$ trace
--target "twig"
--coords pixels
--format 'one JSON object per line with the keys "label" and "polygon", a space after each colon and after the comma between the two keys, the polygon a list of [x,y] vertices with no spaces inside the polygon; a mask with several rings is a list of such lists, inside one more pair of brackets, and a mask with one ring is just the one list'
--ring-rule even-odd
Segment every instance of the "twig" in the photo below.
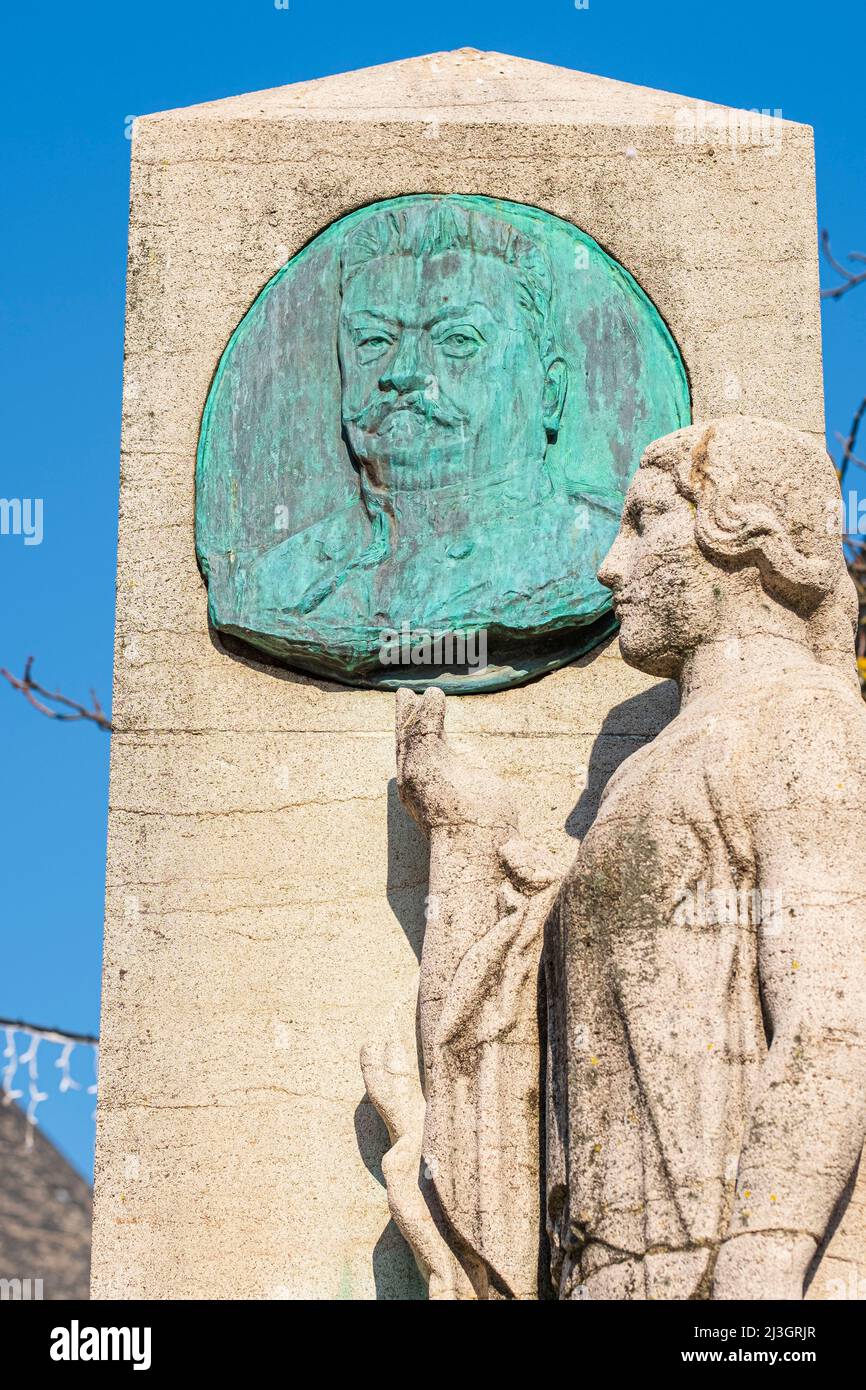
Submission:
{"label": "twig", "polygon": [[[824,254],[828,262],[835,272],[843,277],[843,283],[832,288],[822,289],[820,293],[822,298],[833,299],[839,299],[849,291],[862,283],[866,282],[866,271],[855,273],[849,270],[836,259],[831,250],[829,234],[825,228],[821,234],[821,243]],[[866,262],[866,254],[858,252],[849,253],[848,259],[859,262]]]}
{"label": "twig", "polygon": [[866,468],[866,461],[859,458],[853,452],[857,439],[858,433],[866,411],[866,397],[864,397],[855,411],[849,431],[848,436],[844,437],[837,433],[837,437],[843,448],[843,455],[838,469],[840,480],[848,463],[853,463],[860,467]]}
{"label": "twig", "polygon": [[[58,691],[51,692],[32,679],[33,656],[28,656],[23,677],[16,677],[5,668],[0,668],[0,674],[17,690],[21,692],[32,706],[45,716],[62,722],[89,721],[106,731],[112,731],[111,721],[104,711],[94,691],[90,691],[92,707],[87,707],[65,696]],[[51,708],[44,700],[63,706],[63,710]]]}

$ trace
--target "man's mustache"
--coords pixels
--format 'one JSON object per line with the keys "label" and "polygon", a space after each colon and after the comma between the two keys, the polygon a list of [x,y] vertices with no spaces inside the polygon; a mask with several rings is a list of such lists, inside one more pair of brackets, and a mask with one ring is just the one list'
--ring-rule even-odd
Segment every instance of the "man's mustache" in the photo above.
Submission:
{"label": "man's mustache", "polygon": [[356,425],[365,432],[377,433],[390,416],[399,411],[410,411],[431,422],[447,427],[454,427],[464,422],[467,417],[438,392],[434,397],[423,390],[415,390],[402,394],[394,392],[381,393],[373,397],[358,411],[345,416],[345,422]]}

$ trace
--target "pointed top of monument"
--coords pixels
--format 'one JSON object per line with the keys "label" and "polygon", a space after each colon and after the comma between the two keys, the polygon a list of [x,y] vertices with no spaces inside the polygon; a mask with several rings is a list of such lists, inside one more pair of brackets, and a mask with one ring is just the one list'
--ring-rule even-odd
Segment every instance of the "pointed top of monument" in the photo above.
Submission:
{"label": "pointed top of monument", "polygon": [[415,57],[160,113],[160,117],[219,119],[334,119],[344,121],[380,119],[478,123],[509,122],[582,125],[671,124],[683,110],[717,105],[529,59],[469,48],[460,49]]}

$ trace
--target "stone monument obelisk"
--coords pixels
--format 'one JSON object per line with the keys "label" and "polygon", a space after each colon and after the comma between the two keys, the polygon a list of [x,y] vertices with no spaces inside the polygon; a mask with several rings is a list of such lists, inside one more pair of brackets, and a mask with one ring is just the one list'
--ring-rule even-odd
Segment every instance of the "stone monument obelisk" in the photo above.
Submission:
{"label": "stone monument obelisk", "polygon": [[[364,593],[399,511],[360,436],[369,420],[344,388],[343,413],[324,420],[336,459],[355,421],[367,513],[360,569],[325,514],[311,515],[310,583],[291,603],[306,618],[285,647],[243,642],[248,617],[278,610],[254,543],[242,554],[227,540],[219,565],[196,553],[196,458],[202,499],[203,438],[244,451],[251,420],[285,423],[310,397],[325,347],[290,344],[259,295],[287,264],[306,266],[333,226],[373,204],[453,195],[484,205],[429,248],[473,249],[520,281],[523,300],[500,321],[536,345],[520,359],[542,394],[541,424],[553,442],[563,378],[547,328],[543,271],[516,205],[574,230],[651,304],[687,376],[686,404],[694,424],[730,416],[766,417],[822,440],[823,424],[812,130],[790,121],[772,123],[697,101],[500,54],[458,50],[137,119],[132,156],[114,703],[93,1263],[94,1297],[420,1299],[426,1292],[411,1251],[390,1217],[381,1164],[391,1142],[362,1082],[358,1055],[372,1037],[413,1037],[428,882],[428,843],[401,806],[394,776],[394,691],[340,679],[366,649],[354,633],[339,649],[340,670],[325,667],[327,606]],[[564,874],[613,768],[662,729],[677,709],[673,685],[625,666],[614,639],[599,640],[521,671],[539,678],[448,700],[451,742],[521,790],[533,842]],[[265,371],[217,417],[232,353],[241,352],[254,320],[274,334],[273,359],[288,376],[305,359],[290,399],[269,395]],[[857,1193],[833,1236],[809,1296],[863,1288],[864,1203]],[[392,341],[352,316],[328,349],[345,382],[360,379]],[[421,325],[458,379],[475,351],[493,350],[493,330],[461,321],[449,333]],[[334,251],[333,293],[356,285],[369,240]],[[244,482],[226,471],[220,525],[244,507]],[[415,404],[429,426],[448,413],[431,398],[426,371]],[[578,297],[588,262],[576,249],[572,269],[553,268]],[[223,624],[214,595],[222,578],[239,606]],[[279,473],[280,455],[257,454],[260,481]],[[572,407],[588,377],[582,369],[570,377]],[[393,440],[410,439],[415,423],[393,422]],[[277,530],[282,498],[267,494]],[[608,389],[599,371],[593,400]]]}

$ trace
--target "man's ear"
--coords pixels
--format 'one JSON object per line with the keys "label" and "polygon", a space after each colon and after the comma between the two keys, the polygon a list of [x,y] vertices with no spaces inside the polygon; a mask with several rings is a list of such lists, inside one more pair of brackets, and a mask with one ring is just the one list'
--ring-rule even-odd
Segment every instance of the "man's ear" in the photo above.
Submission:
{"label": "man's ear", "polygon": [[568,369],[565,361],[561,356],[550,360],[546,367],[543,392],[543,423],[550,442],[556,441],[567,392]]}

